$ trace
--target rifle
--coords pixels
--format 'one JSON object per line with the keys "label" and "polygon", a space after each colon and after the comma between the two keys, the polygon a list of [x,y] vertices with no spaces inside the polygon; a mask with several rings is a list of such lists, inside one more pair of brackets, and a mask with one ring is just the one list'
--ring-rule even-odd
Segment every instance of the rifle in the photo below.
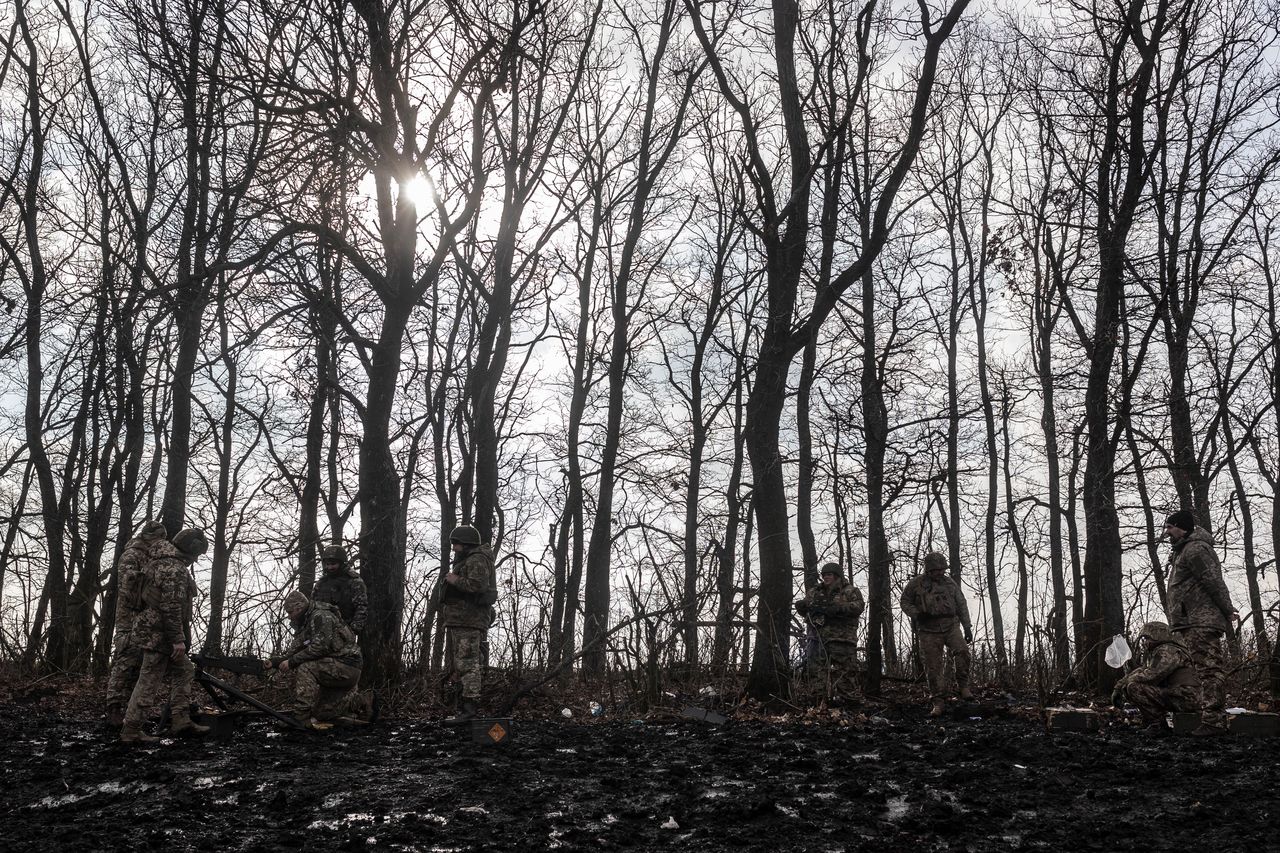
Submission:
{"label": "rifle", "polygon": [[[196,666],[194,680],[202,686],[221,710],[228,710],[226,696],[248,705],[292,728],[305,729],[304,725],[293,717],[270,707],[249,694],[217,678],[206,671],[207,666],[234,673],[263,676],[267,673],[263,660],[252,657],[223,657],[201,654],[193,654],[188,657]],[[285,658],[271,658],[273,666]]]}

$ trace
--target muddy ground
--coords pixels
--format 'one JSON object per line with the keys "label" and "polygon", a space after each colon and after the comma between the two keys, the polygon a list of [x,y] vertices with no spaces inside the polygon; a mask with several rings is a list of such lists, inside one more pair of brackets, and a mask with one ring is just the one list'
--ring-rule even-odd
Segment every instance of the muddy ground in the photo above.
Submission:
{"label": "muddy ground", "polygon": [[1032,716],[929,721],[916,709],[851,724],[732,720],[721,726],[667,717],[597,722],[518,720],[512,740],[502,748],[475,747],[468,736],[427,721],[387,721],[374,728],[314,734],[278,730],[260,720],[247,720],[225,739],[170,740],[155,748],[125,748],[113,742],[94,720],[66,712],[0,706],[0,850],[251,850],[296,848],[354,850],[976,850],[1168,850],[1263,851],[1280,849],[1280,799],[1276,795],[1280,739],[1151,739],[1133,727],[1114,725],[1100,734],[1047,734]]}

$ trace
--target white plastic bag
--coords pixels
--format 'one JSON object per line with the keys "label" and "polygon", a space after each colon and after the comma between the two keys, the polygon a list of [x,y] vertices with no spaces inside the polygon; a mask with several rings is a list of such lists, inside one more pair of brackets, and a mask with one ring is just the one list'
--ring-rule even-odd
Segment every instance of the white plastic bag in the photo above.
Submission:
{"label": "white plastic bag", "polygon": [[1120,669],[1133,657],[1129,646],[1123,636],[1118,634],[1114,636],[1110,644],[1105,653],[1105,661],[1111,668]]}

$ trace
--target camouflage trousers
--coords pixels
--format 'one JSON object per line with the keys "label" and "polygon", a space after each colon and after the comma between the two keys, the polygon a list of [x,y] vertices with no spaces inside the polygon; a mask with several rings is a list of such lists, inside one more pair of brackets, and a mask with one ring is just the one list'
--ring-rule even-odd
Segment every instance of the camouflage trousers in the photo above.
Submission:
{"label": "camouflage trousers", "polygon": [[1186,686],[1167,688],[1147,683],[1130,683],[1125,686],[1124,690],[1127,700],[1139,709],[1144,719],[1149,722],[1161,721],[1167,712],[1185,712],[1198,710],[1200,703],[1199,691],[1194,686]]}
{"label": "camouflage trousers", "polygon": [[1225,668],[1222,644],[1223,633],[1216,629],[1191,627],[1180,631],[1187,645],[1200,681],[1201,702],[1204,712],[1204,722],[1218,726],[1225,726]]}
{"label": "camouflage trousers", "polygon": [[129,700],[124,722],[126,728],[138,729],[142,725],[144,708],[158,699],[162,701],[165,696],[165,679],[169,678],[168,699],[174,717],[181,717],[188,713],[191,700],[191,688],[195,670],[193,663],[185,656],[179,661],[172,661],[170,653],[146,650],[142,654],[138,675]]}
{"label": "camouflage trousers", "polygon": [[123,706],[127,705],[141,668],[144,650],[130,641],[130,631],[128,626],[117,626],[113,647],[113,654],[106,689],[106,705],[111,706]]}
{"label": "camouflage trousers", "polygon": [[486,633],[483,629],[447,626],[448,668],[452,679],[461,683],[461,699],[478,702],[481,696],[483,673],[483,645]]}
{"label": "camouflage trousers", "polygon": [[807,659],[806,674],[811,684],[816,687],[820,685],[826,698],[839,697],[845,699],[861,699],[860,675],[855,643],[838,641],[824,641],[818,640],[813,654]]}
{"label": "camouflage trousers", "polygon": [[931,699],[942,699],[947,692],[947,657],[945,652],[949,652],[954,661],[956,686],[960,690],[968,687],[971,655],[960,624],[956,623],[951,628],[944,632],[919,631],[917,635]]}
{"label": "camouflage trousers", "polygon": [[361,669],[330,657],[300,663],[296,668],[294,698],[291,710],[298,718],[313,718],[319,720],[331,720],[340,716],[359,716],[361,703],[357,688],[361,674]]}

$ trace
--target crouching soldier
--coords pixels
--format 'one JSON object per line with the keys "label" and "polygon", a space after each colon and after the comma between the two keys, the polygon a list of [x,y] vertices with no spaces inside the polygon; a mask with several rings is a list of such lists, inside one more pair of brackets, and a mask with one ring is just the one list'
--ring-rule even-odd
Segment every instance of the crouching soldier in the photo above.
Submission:
{"label": "crouching soldier", "polygon": [[143,650],[134,643],[132,635],[134,623],[144,607],[143,596],[143,573],[148,563],[161,557],[178,557],[177,551],[167,539],[167,530],[161,521],[149,521],[144,523],[137,535],[127,542],[118,561],[112,660],[106,688],[106,713],[109,726],[118,729],[123,725],[125,711],[142,664]]}
{"label": "crouching soldier", "polygon": [[183,529],[172,539],[172,547],[148,562],[142,573],[142,600],[144,605],[134,623],[130,642],[143,651],[139,674],[131,694],[119,739],[127,743],[155,743],[158,739],[142,731],[143,709],[150,700],[161,695],[165,681],[169,680],[170,732],[178,735],[203,734],[209,731],[208,727],[196,724],[190,719],[190,696],[195,667],[187,656],[192,604],[197,588],[189,566],[207,550],[207,541],[203,532],[196,529]]}
{"label": "crouching soldier", "polygon": [[317,724],[341,718],[351,721],[367,721],[372,713],[371,703],[360,695],[357,689],[362,670],[362,656],[354,634],[333,605],[309,600],[302,592],[294,590],[285,597],[284,608],[295,631],[295,636],[281,658],[265,662],[266,668],[276,667],[280,673],[295,672],[295,689],[290,711],[305,728],[326,728]]}
{"label": "crouching soldier", "polygon": [[1167,712],[1188,712],[1197,710],[1200,702],[1200,685],[1191,654],[1182,637],[1176,634],[1164,622],[1149,622],[1143,628],[1138,639],[1143,664],[1118,682],[1113,693],[1113,702],[1122,696],[1139,709],[1145,722],[1150,726],[1163,732],[1167,731],[1165,716]]}
{"label": "crouching soldier", "polygon": [[474,526],[462,526],[453,530],[450,536],[453,559],[451,569],[444,577],[441,617],[447,636],[450,678],[461,683],[461,702],[459,713],[446,720],[445,724],[463,724],[477,715],[481,695],[484,658],[483,649],[494,614],[493,606],[497,598],[495,562],[492,549],[482,543],[479,531]]}
{"label": "crouching soldier", "polygon": [[838,563],[831,562],[824,565],[821,571],[821,582],[807,593],[805,599],[795,603],[796,611],[806,617],[816,637],[816,654],[807,661],[809,671],[824,677],[830,672],[829,693],[847,700],[858,701],[862,695],[857,679],[858,672],[856,652],[858,620],[864,609],[864,599],[859,589],[843,577],[842,569]]}
{"label": "crouching soldier", "polygon": [[970,652],[968,643],[972,642],[972,631],[966,599],[958,584],[947,575],[947,560],[940,552],[930,552],[923,561],[925,571],[908,582],[901,596],[900,605],[904,614],[908,616],[918,639],[932,701],[930,716],[941,716],[945,708],[946,680],[946,661],[944,650],[949,651],[954,659],[956,681],[961,699],[973,698],[969,686]]}

